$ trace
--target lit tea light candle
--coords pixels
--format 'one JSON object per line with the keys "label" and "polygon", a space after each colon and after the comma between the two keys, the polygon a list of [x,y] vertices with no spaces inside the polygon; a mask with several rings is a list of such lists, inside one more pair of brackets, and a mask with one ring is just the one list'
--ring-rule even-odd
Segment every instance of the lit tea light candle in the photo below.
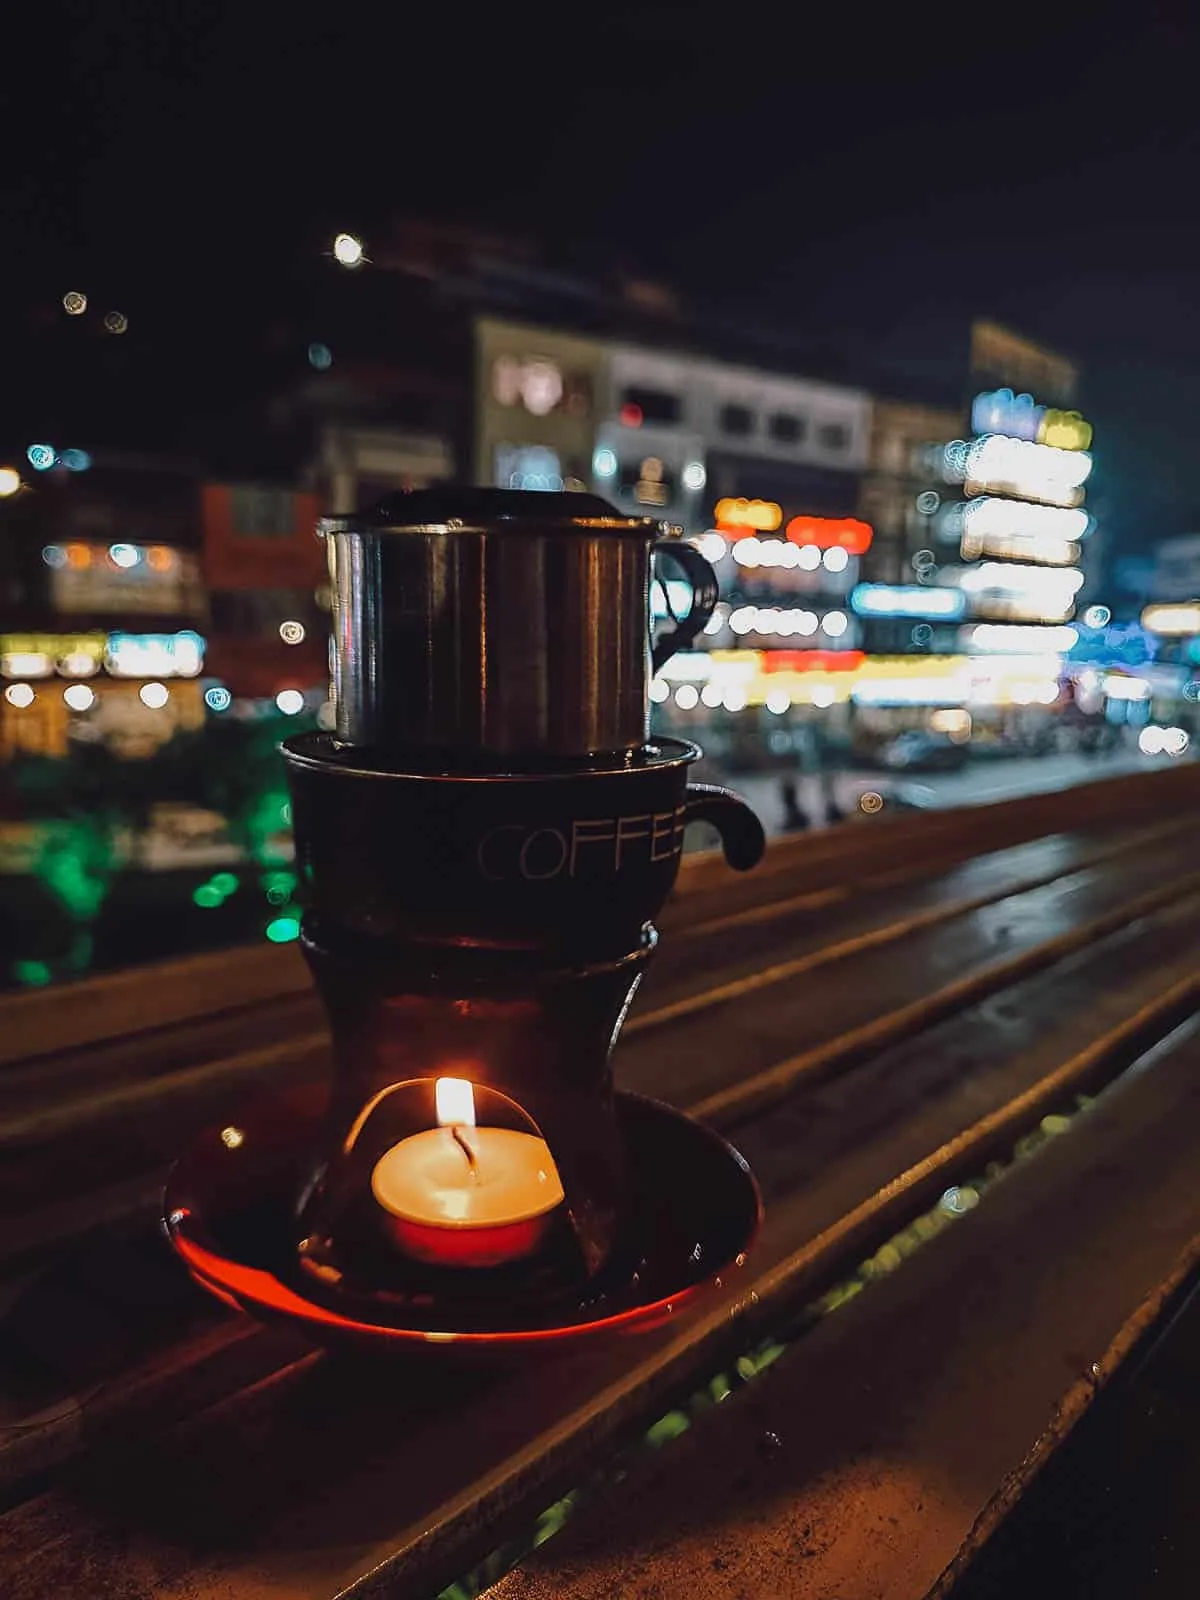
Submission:
{"label": "lit tea light candle", "polygon": [[530,1255],[542,1242],[554,1211],[563,1201],[562,1185],[548,1145],[537,1135],[507,1128],[476,1126],[473,1088],[469,1081],[443,1077],[434,1084],[438,1126],[409,1136],[385,1152],[372,1170],[371,1191],[385,1213],[393,1239],[412,1257],[439,1265],[491,1267]]}

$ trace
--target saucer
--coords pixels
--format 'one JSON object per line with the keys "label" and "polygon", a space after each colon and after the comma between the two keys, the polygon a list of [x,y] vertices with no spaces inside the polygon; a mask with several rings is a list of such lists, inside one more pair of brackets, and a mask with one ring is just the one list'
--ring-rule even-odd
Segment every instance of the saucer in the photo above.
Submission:
{"label": "saucer", "polygon": [[498,1301],[481,1323],[478,1313],[464,1319],[458,1298],[433,1296],[416,1318],[387,1294],[319,1292],[298,1267],[296,1203],[313,1170],[328,1101],[328,1088],[321,1084],[260,1098],[221,1128],[208,1129],[189,1148],[168,1180],[164,1204],[167,1235],[195,1281],[223,1301],[260,1319],[289,1321],[318,1343],[364,1345],[382,1350],[451,1344],[496,1352],[567,1343],[657,1327],[707,1291],[719,1290],[726,1275],[743,1264],[762,1217],[759,1190],[743,1158],[717,1134],[659,1102],[617,1092],[617,1120],[628,1150],[631,1191],[620,1253],[625,1265],[591,1286],[586,1294],[534,1307]]}

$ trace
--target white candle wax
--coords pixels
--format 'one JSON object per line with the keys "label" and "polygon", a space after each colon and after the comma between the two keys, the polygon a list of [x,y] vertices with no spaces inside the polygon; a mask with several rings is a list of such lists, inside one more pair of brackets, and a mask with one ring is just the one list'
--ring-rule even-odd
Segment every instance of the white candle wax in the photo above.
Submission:
{"label": "white candle wax", "polygon": [[375,1199],[394,1222],[393,1232],[403,1248],[420,1258],[444,1264],[493,1265],[530,1253],[541,1242],[551,1213],[563,1202],[563,1187],[547,1144],[536,1135],[506,1128],[465,1126],[432,1128],[406,1138],[384,1153],[372,1171],[371,1186]]}

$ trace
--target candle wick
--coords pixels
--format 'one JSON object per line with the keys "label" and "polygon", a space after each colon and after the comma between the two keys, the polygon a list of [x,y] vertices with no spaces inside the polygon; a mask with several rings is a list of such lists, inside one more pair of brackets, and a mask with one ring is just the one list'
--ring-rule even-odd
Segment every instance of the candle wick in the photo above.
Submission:
{"label": "candle wick", "polygon": [[477,1176],[475,1154],[464,1137],[458,1125],[452,1125],[451,1132],[453,1138],[463,1151],[466,1157],[472,1176]]}

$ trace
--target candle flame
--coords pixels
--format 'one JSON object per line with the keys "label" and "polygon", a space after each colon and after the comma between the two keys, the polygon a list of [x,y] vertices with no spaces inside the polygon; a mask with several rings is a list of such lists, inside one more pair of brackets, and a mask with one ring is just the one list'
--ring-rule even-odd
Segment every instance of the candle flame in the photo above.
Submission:
{"label": "candle flame", "polygon": [[473,1088],[469,1080],[454,1078],[438,1078],[435,1083],[435,1101],[438,1126],[461,1126],[474,1127],[476,1122]]}

